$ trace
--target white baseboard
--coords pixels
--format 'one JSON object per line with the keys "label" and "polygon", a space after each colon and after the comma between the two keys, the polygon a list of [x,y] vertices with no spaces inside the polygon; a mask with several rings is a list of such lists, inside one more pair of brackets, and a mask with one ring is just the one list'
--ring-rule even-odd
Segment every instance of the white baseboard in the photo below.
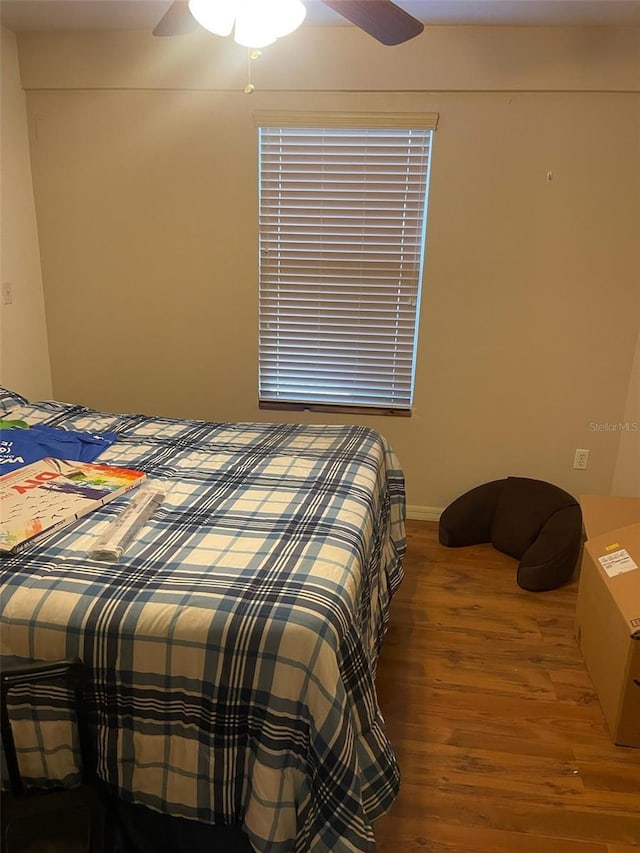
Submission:
{"label": "white baseboard", "polygon": [[438,521],[444,509],[443,507],[428,507],[407,505],[406,510],[407,518],[413,520],[417,520]]}

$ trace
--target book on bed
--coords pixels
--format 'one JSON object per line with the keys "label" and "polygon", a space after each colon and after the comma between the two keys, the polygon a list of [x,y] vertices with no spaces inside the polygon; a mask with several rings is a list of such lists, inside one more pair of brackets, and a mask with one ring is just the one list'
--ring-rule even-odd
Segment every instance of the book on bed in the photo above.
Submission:
{"label": "book on bed", "polygon": [[45,458],[0,477],[0,554],[12,554],[39,535],[52,532],[69,524],[139,485],[147,477],[144,472],[120,467]]}

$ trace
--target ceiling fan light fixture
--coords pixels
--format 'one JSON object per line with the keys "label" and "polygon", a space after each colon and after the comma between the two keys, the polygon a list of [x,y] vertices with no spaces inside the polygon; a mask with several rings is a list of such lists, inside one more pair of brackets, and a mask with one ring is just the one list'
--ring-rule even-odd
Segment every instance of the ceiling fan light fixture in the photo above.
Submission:
{"label": "ceiling fan light fixture", "polygon": [[[236,41],[244,46],[256,48],[269,44],[300,26],[306,14],[305,4],[299,0],[187,0],[174,0],[153,29],[153,36],[171,36],[191,33],[200,24],[204,29],[221,36],[228,36],[236,24]],[[319,0],[324,4],[384,45],[395,45],[402,44],[423,32],[425,25],[391,0]]]}
{"label": "ceiling fan light fixture", "polygon": [[227,36],[231,33],[239,8],[242,4],[237,0],[189,0],[188,4],[190,12],[197,22],[208,31],[221,36]]}
{"label": "ceiling fan light fixture", "polygon": [[240,0],[237,10],[234,40],[240,45],[251,48],[260,48],[272,43],[279,37],[286,35],[294,31],[303,21],[306,14],[306,8],[300,0]]}
{"label": "ceiling fan light fixture", "polygon": [[277,38],[275,20],[269,13],[270,4],[261,0],[240,0],[235,23],[234,39],[237,44],[250,48],[261,48],[273,43]]}

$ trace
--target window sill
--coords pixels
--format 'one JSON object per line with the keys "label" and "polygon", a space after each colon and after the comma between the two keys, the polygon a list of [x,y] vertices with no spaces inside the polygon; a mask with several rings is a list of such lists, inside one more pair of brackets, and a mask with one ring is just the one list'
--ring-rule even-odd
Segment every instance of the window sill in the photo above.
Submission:
{"label": "window sill", "polygon": [[410,409],[395,408],[389,407],[361,406],[332,404],[267,401],[266,401],[259,400],[259,409],[264,410],[328,412],[376,416],[410,417],[412,413]]}

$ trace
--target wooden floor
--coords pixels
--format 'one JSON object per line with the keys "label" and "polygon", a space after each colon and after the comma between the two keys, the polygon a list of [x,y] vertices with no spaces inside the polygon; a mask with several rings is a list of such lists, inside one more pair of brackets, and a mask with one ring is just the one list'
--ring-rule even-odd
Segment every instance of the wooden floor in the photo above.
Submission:
{"label": "wooden floor", "polygon": [[490,545],[451,550],[438,545],[436,523],[408,522],[408,546],[404,581],[393,602],[390,627],[384,643],[377,674],[378,693],[388,732],[400,763],[403,780],[400,795],[389,813],[376,822],[377,853],[637,853],[640,849],[640,750],[613,746],[573,634],[577,583],[548,593],[529,593],[515,584],[515,560],[496,552]]}

